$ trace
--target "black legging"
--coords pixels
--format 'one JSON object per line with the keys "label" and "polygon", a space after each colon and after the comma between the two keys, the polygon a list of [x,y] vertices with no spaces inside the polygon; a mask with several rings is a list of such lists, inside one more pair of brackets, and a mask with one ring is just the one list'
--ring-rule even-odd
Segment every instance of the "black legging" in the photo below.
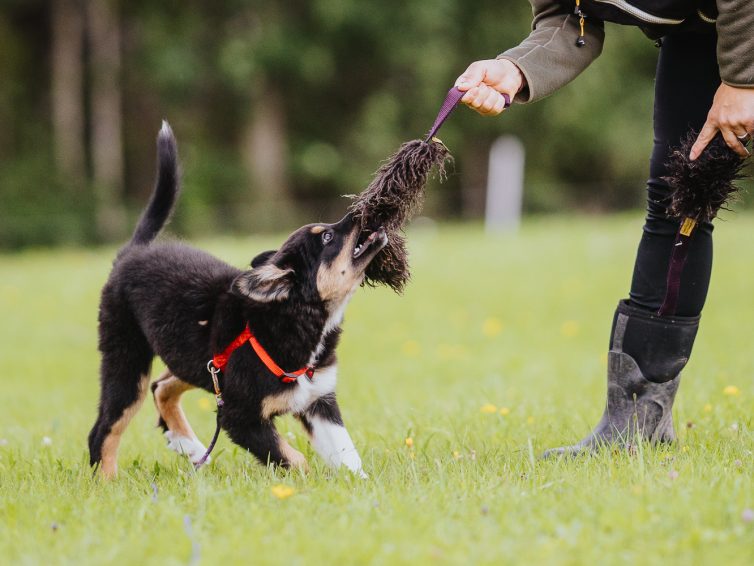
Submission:
{"label": "black legging", "polygon": [[[656,75],[654,113],[654,146],[650,163],[647,215],[637,255],[630,294],[630,304],[656,312],[662,304],[666,289],[667,270],[679,224],[677,220],[666,218],[666,210],[671,190],[662,178],[667,175],[666,165],[671,150],[676,147],[692,128],[697,132],[701,130],[712,103],[715,92],[721,83],[716,56],[716,34],[678,34],[665,37],[660,50]],[[696,229],[682,275],[676,314],[683,316],[695,316],[701,313],[708,292],[712,263],[712,224],[706,223]]]}

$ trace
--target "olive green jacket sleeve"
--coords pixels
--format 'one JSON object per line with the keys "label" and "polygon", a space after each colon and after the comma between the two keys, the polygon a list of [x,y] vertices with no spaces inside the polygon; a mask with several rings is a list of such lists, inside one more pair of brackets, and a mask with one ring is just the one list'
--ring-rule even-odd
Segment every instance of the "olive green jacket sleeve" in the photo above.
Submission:
{"label": "olive green jacket sleeve", "polygon": [[717,56],[722,81],[730,86],[754,88],[754,0],[717,0],[717,4],[719,13],[716,26],[718,34]]}
{"label": "olive green jacket sleeve", "polygon": [[[507,59],[515,63],[521,70],[526,80],[527,85],[515,98],[515,102],[524,103],[536,101],[549,95],[572,80],[588,67],[601,53],[604,40],[604,27],[602,22],[585,20],[585,45],[579,48],[575,43],[579,35],[579,18],[568,12],[555,0],[531,0],[534,17],[531,33],[523,42],[499,55],[497,59]],[[744,2],[754,2],[754,0],[740,0]]]}

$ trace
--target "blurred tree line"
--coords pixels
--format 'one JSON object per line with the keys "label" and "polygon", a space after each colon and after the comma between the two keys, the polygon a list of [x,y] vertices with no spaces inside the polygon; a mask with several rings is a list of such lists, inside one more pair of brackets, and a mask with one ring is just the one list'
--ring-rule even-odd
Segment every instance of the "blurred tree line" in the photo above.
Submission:
{"label": "blurred tree line", "polygon": [[[181,232],[288,230],[301,222],[338,219],[347,204],[337,196],[362,190],[379,164],[403,142],[427,131],[447,90],[470,61],[492,57],[528,34],[531,14],[527,1],[399,0],[160,0],[0,0],[0,246],[8,248],[32,244],[82,243],[123,239],[151,189],[154,167],[155,136],[162,118],[168,118],[178,137],[184,169],[184,192],[174,227]],[[547,211],[574,208],[600,210],[640,205],[652,137],[651,120],[653,78],[657,49],[637,30],[609,26],[605,53],[588,72],[557,95],[532,106],[516,107],[499,119],[484,118],[460,108],[440,134],[457,159],[447,182],[429,189],[428,213],[442,217],[476,217],[482,212],[489,145],[505,132],[520,136],[527,149],[527,211]]]}

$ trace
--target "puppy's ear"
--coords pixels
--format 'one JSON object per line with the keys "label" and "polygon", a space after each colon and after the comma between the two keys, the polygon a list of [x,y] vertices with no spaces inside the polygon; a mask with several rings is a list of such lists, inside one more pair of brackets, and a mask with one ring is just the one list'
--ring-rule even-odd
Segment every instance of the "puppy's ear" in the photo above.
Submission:
{"label": "puppy's ear", "polygon": [[232,282],[232,291],[255,301],[265,303],[277,301],[283,301],[288,298],[293,282],[293,270],[289,268],[285,269],[272,264],[265,264],[242,273]]}
{"label": "puppy's ear", "polygon": [[266,263],[276,252],[276,250],[269,250],[259,254],[251,260],[251,268],[256,268]]}

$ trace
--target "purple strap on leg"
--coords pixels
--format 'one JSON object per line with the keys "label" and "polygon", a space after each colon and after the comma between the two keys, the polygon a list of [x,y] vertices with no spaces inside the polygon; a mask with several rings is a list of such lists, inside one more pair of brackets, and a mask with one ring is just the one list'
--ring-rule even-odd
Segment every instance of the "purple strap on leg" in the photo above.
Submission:
{"label": "purple strap on leg", "polygon": [[671,316],[675,314],[680,290],[681,276],[688,254],[691,242],[691,233],[687,236],[682,235],[679,231],[675,241],[668,270],[666,294],[662,305],[658,311],[658,315],[663,316]]}
{"label": "purple strap on leg", "polygon": [[[432,127],[429,131],[424,141],[429,141],[437,132],[464,95],[466,91],[462,91],[456,87],[454,87],[449,90]],[[503,93],[506,109],[510,106],[511,102],[510,98],[508,94]]]}

